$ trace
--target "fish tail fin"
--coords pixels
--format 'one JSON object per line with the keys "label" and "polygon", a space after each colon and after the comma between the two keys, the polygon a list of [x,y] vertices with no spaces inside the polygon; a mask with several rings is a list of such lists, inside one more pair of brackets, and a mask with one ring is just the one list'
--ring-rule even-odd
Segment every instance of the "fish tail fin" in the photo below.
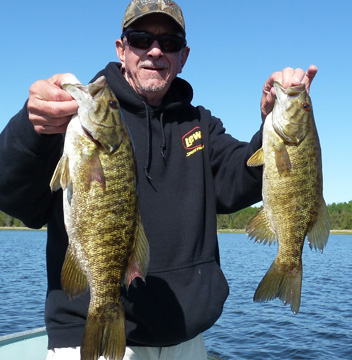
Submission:
{"label": "fish tail fin", "polygon": [[299,266],[293,270],[289,270],[279,265],[274,261],[270,268],[256,289],[253,300],[257,302],[260,302],[272,300],[278,297],[286,304],[290,304],[292,312],[296,315],[298,312],[300,307],[302,276],[302,262],[300,262]]}
{"label": "fish tail fin", "polygon": [[112,360],[122,360],[124,356],[126,344],[125,329],[125,317],[122,305],[116,304],[117,308],[113,315],[103,313],[100,315],[88,314],[81,350],[81,359],[90,360],[97,360],[101,354],[101,349],[103,349],[103,356]]}

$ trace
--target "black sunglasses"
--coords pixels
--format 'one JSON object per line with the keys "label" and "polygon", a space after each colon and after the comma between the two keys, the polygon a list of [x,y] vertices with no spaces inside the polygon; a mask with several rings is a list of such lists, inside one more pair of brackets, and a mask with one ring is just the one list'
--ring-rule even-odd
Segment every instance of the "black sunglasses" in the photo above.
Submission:
{"label": "black sunglasses", "polygon": [[142,31],[136,31],[132,30],[130,31],[126,31],[122,33],[121,38],[126,37],[129,45],[136,48],[145,50],[150,48],[150,47],[155,40],[157,40],[161,50],[164,52],[177,52],[186,46],[186,38],[176,35],[166,34],[156,35],[148,32]]}

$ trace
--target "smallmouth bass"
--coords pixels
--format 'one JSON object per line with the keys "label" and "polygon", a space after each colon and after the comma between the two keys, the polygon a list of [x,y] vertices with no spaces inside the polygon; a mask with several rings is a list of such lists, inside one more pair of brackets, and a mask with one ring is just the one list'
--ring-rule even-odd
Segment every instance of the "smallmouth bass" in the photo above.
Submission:
{"label": "smallmouth bass", "polygon": [[267,117],[264,124],[262,148],[252,155],[246,165],[255,166],[263,165],[263,206],[256,217],[251,220],[247,227],[247,232],[250,238],[258,242],[271,243],[278,241],[278,255],[258,286],[254,296],[254,301],[267,301],[279,297],[285,304],[290,304],[293,313],[297,314],[300,307],[302,279],[302,252],[306,235],[310,248],[318,249],[322,251],[327,242],[330,229],[330,219],[323,195],[322,165],[320,145],[313,114],[311,101],[304,84],[285,89],[276,81],[274,85],[277,97],[273,110]]}
{"label": "smallmouth bass", "polygon": [[102,350],[103,356],[112,360],[120,360],[124,357],[126,343],[124,310],[120,301],[120,291],[123,284],[128,287],[134,277],[145,277],[149,259],[149,247],[140,218],[137,194],[133,145],[120,111],[117,99],[106,83],[106,78],[103,76],[87,86],[80,84],[62,84],[62,88],[68,92],[79,104],[78,114],[73,117],[67,128],[63,154],[53,175],[50,185],[52,191],[63,188],[64,221],[69,240],[68,248],[62,270],[62,288],[70,298],[75,298],[90,289],[91,296],[81,350],[81,358],[85,360],[97,360]]}

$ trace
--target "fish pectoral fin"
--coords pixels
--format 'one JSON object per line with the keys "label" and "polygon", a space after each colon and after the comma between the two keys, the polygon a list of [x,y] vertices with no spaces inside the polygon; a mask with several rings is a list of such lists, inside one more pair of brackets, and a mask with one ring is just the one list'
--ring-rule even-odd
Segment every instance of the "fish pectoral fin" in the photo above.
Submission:
{"label": "fish pectoral fin", "polygon": [[309,232],[308,231],[307,237],[308,243],[312,251],[313,247],[316,251],[318,249],[323,253],[323,249],[327,243],[330,232],[330,223],[331,225],[329,213],[324,199],[322,199],[321,203],[318,210],[317,220],[316,221]]}
{"label": "fish pectoral fin", "polygon": [[270,245],[277,240],[277,236],[268,218],[264,207],[262,206],[259,211],[257,215],[252,219],[251,219],[246,228],[246,231],[250,239],[255,239],[255,241],[261,243],[262,241],[265,245],[268,241]]}
{"label": "fish pectoral fin", "polygon": [[82,180],[84,180],[84,183],[86,190],[90,190],[92,182],[95,181],[99,182],[103,190],[107,189],[106,188],[106,184],[104,172],[99,156],[98,151],[93,151],[93,152],[88,155],[87,153],[82,159],[83,166],[86,170],[87,168],[86,177]]}
{"label": "fish pectoral fin", "polygon": [[260,166],[264,164],[264,155],[263,148],[260,148],[249,158],[247,162],[247,166],[253,167]]}
{"label": "fish pectoral fin", "polygon": [[71,181],[69,169],[69,159],[67,155],[63,155],[60,159],[57,165],[51,180],[50,185],[51,191],[56,191],[61,188],[64,190],[70,185]]}
{"label": "fish pectoral fin", "polygon": [[280,142],[274,146],[275,160],[276,165],[279,175],[286,175],[290,173],[292,167],[289,155],[287,151],[286,145],[282,142]]}
{"label": "fish pectoral fin", "polygon": [[61,277],[61,281],[62,287],[65,292],[71,299],[75,298],[89,290],[88,289],[88,281],[86,276],[81,269],[78,264],[78,262],[74,254],[73,254],[71,246],[69,244],[66,254],[65,259],[62,270]]}
{"label": "fish pectoral fin", "polygon": [[125,285],[127,289],[135,277],[141,277],[145,281],[147,270],[149,263],[149,244],[145,234],[141,219],[139,214],[137,220],[137,228],[136,228],[134,245],[132,250],[127,269],[125,279]]}

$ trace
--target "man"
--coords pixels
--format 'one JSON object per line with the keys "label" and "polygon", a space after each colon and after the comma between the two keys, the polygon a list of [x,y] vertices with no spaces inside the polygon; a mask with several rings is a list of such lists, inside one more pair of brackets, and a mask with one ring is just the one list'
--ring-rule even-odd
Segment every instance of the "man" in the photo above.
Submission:
{"label": "man", "polygon": [[[192,107],[192,88],[187,82],[177,77],[185,64],[189,53],[183,16],[178,4],[165,0],[133,0],[128,7],[123,19],[121,39],[116,40],[116,50],[121,63],[110,63],[93,78],[105,75],[108,83],[117,97],[134,142],[137,167],[141,217],[150,246],[151,257],[146,284],[135,278],[127,292],[123,290],[122,299],[126,315],[127,346],[125,359],[174,359],[199,360],[207,358],[201,333],[211,327],[221,314],[228,292],[228,286],[220,269],[216,227],[216,213],[234,212],[261,200],[261,169],[246,167],[246,161],[261,145],[261,132],[256,133],[249,143],[239,141],[226,134],[221,122],[202,107]],[[78,359],[89,299],[87,294],[70,301],[61,289],[60,274],[67,246],[67,237],[63,223],[62,192],[51,193],[49,187],[50,179],[61,154],[65,130],[73,114],[77,113],[77,103],[60,86],[65,74],[57,74],[49,79],[36,82],[31,87],[28,101],[22,110],[9,121],[0,138],[0,168],[3,175],[0,180],[0,204],[2,210],[22,220],[27,226],[37,228],[48,223],[47,262],[48,286],[45,317],[49,340],[49,359]],[[308,90],[317,71],[317,67],[311,66],[306,73],[299,69],[287,68],[271,75],[264,86],[261,104],[262,120],[272,110],[275,98],[273,81],[280,81],[284,87],[305,83]]]}

